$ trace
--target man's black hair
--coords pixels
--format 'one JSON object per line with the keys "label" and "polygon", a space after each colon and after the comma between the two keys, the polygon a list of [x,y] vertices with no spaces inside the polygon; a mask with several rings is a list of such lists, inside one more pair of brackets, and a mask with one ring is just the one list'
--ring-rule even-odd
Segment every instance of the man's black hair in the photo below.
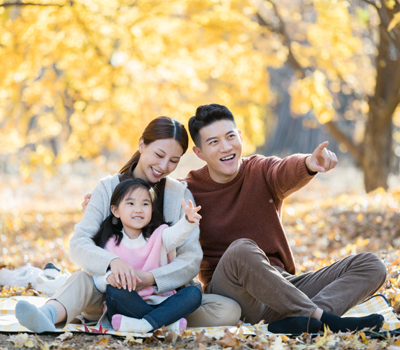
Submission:
{"label": "man's black hair", "polygon": [[191,137],[196,146],[200,147],[201,142],[199,133],[200,129],[213,123],[220,120],[231,120],[236,126],[233,114],[229,110],[228,108],[222,105],[216,104],[209,104],[207,105],[199,106],[196,111],[196,114],[190,118],[188,124]]}

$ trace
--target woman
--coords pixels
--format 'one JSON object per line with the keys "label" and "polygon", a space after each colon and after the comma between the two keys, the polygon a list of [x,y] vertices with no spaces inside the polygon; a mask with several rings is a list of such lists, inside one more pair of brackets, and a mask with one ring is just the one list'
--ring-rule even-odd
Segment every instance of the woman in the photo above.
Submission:
{"label": "woman", "polygon": [[[178,288],[191,282],[192,278],[198,274],[202,253],[199,241],[199,231],[198,226],[193,230],[183,245],[177,249],[176,258],[169,264],[149,272],[135,271],[138,281],[134,277],[133,268],[124,262],[117,256],[95,245],[92,238],[99,229],[101,224],[110,213],[110,200],[113,190],[123,178],[140,178],[154,185],[157,196],[156,206],[162,213],[166,221],[175,224],[183,214],[180,199],[185,198],[186,202],[194,200],[185,182],[176,181],[168,176],[177,166],[181,158],[188,148],[188,135],[183,125],[176,120],[166,117],[158,117],[149,123],[139,141],[139,149],[117,174],[102,179],[93,192],[88,206],[81,220],[75,227],[75,232],[70,242],[70,257],[73,262],[84,270],[74,273],[62,288],[56,292],[44,306],[38,309],[34,305],[20,301],[16,307],[16,316],[21,325],[36,332],[54,331],[57,323],[69,323],[82,313],[85,318],[92,321],[99,319],[103,309],[104,294],[95,288],[91,274],[105,274],[109,268],[112,272],[111,284],[115,287],[140,290],[147,286],[153,286],[158,293]],[[233,325],[238,321],[241,313],[239,305],[234,301],[218,295],[207,294],[203,296],[201,306],[187,318],[189,327],[206,326]]]}

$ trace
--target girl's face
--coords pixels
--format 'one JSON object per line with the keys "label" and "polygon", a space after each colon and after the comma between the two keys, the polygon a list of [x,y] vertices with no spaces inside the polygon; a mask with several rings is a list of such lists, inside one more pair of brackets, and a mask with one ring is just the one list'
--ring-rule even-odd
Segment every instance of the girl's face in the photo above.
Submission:
{"label": "girl's face", "polygon": [[151,183],[155,183],[168,175],[175,170],[183,153],[183,149],[177,141],[173,139],[161,139],[153,142],[148,145],[144,144],[143,140],[139,140],[139,150],[141,154],[140,158],[134,172],[134,176]]}
{"label": "girl's face", "polygon": [[111,206],[112,213],[118,218],[120,218],[124,228],[125,233],[131,238],[136,238],[140,235],[142,228],[150,223],[152,216],[152,204],[148,190],[144,188],[137,188],[125,196],[118,206]]}

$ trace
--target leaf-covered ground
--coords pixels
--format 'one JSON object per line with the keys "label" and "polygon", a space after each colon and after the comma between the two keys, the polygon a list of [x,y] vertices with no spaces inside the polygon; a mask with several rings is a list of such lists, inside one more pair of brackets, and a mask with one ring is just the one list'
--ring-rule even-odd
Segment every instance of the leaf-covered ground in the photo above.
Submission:
{"label": "leaf-covered ground", "polygon": [[[375,252],[382,258],[388,270],[388,279],[380,291],[388,298],[396,313],[400,316],[400,188],[395,187],[387,192],[380,190],[367,194],[363,192],[358,173],[354,170],[338,170],[335,175],[321,175],[306,187],[287,200],[283,212],[283,222],[293,250],[299,272],[311,271],[332,263],[348,255],[366,251]],[[50,260],[72,272],[77,268],[68,261],[68,242],[75,224],[82,217],[79,208],[83,195],[96,185],[96,180],[84,181],[82,177],[60,177],[26,183],[12,177],[7,177],[0,184],[0,265],[12,269],[30,262],[35,266],[42,267]],[[228,333],[221,341],[216,341],[199,334],[187,334],[182,337],[172,334],[162,337],[153,337],[144,343],[131,337],[125,339],[108,336],[80,334],[76,335],[65,335],[63,340],[53,336],[11,335],[0,334],[0,348],[29,347],[44,349],[90,349],[157,348],[218,349],[222,348],[247,349],[303,349],[307,348],[336,349],[381,349],[400,350],[400,336],[377,340],[363,334],[351,335],[341,335],[325,334],[313,339],[308,336],[293,339],[285,337],[267,337],[260,330],[256,336],[247,338],[239,334],[234,336]],[[18,290],[3,290],[3,296],[24,291]]]}

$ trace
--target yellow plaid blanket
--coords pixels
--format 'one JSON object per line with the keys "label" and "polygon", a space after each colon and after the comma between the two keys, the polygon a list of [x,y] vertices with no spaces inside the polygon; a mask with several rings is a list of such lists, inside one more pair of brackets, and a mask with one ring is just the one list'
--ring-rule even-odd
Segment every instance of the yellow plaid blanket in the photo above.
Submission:
{"label": "yellow plaid blanket", "polygon": [[[375,313],[382,314],[385,318],[384,330],[394,330],[400,328],[400,321],[396,316],[385,298],[381,295],[375,295],[366,301],[349,310],[343,317],[360,317]],[[43,305],[48,298],[27,296],[16,296],[18,297],[0,298],[0,332],[32,332],[19,324],[15,317],[14,312],[16,303],[20,300],[25,300],[39,307]],[[230,328],[231,333],[235,333],[237,327],[209,327],[205,328],[189,328],[187,332],[200,332],[205,329],[207,336],[214,337],[218,339],[223,337],[225,329]],[[61,329],[57,329],[57,332],[85,332],[88,328],[89,332],[98,331],[100,325],[93,326],[89,326],[85,330],[85,326],[80,324],[70,324]],[[124,336],[128,333],[114,331],[106,318],[101,321],[103,332],[115,335]],[[242,326],[244,334],[255,334],[253,325],[246,324]],[[143,337],[151,336],[151,334],[134,334],[132,336]],[[267,331],[267,325],[261,325],[260,327]]]}

